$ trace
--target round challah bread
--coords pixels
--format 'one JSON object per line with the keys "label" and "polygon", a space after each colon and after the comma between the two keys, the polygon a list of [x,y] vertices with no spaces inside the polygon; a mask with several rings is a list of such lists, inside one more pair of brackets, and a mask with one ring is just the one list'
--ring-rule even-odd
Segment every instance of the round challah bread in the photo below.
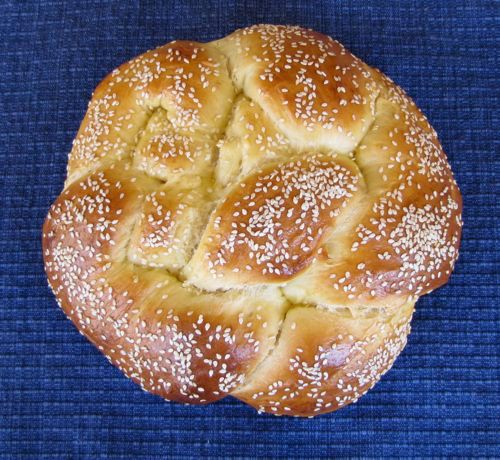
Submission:
{"label": "round challah bread", "polygon": [[66,187],[51,208],[43,229],[44,260],[49,282],[62,308],[78,329],[133,381],[168,400],[204,404],[232,395],[262,411],[284,415],[309,416],[332,411],[356,401],[388,370],[405,345],[416,299],[447,282],[457,257],[461,231],[461,196],[435,132],[409,97],[388,78],[350,54],[341,44],[324,35],[297,27],[261,25],[241,29],[220,40],[208,43],[175,41],[144,54],[117,68],[98,85],[70,153]]}

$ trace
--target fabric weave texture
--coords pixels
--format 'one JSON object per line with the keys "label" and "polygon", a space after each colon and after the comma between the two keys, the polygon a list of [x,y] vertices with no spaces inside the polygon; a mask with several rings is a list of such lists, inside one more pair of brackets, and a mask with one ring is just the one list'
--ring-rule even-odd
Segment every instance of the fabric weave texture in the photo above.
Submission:
{"label": "fabric weave texture", "polygon": [[[186,1],[182,2],[69,0],[7,1],[0,2],[0,200],[0,458],[251,458],[262,457],[301,458],[454,456],[463,457],[500,457],[500,339],[499,326],[500,271],[499,136],[500,3],[496,1],[313,1],[272,2],[251,0]],[[464,231],[459,261],[449,283],[418,302],[408,346],[382,381],[354,406],[314,419],[296,419],[261,415],[231,397],[205,408],[169,403],[141,391],[110,364],[64,317],[46,283],[41,252],[41,227],[49,206],[62,190],[68,153],[94,87],[110,70],[140,53],[174,39],[213,40],[243,26],[261,22],[304,25],[334,37],[371,66],[378,67],[409,93],[437,130],[464,197]]]}

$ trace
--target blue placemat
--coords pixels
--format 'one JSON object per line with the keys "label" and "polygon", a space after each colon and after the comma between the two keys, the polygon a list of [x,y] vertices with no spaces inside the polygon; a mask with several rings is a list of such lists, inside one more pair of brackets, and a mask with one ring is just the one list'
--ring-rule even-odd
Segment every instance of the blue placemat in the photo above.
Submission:
{"label": "blue placemat", "polygon": [[[432,1],[291,2],[255,1],[120,2],[43,0],[33,1],[0,1],[0,217],[0,458],[57,458],[258,457],[293,457],[499,456],[499,206],[499,10],[499,1]],[[109,70],[139,53],[176,38],[211,40],[242,26],[259,22],[299,24],[333,35],[364,60],[386,72],[415,99],[438,131],[463,193],[465,225],[461,256],[450,284],[419,301],[409,345],[388,375],[359,403],[337,413],[310,420],[261,416],[235,400],[228,399],[208,407],[188,407],[167,403],[140,391],[85,341],[58,308],[45,282],[40,247],[40,228],[49,205],[62,189],[68,151],[94,87]]]}

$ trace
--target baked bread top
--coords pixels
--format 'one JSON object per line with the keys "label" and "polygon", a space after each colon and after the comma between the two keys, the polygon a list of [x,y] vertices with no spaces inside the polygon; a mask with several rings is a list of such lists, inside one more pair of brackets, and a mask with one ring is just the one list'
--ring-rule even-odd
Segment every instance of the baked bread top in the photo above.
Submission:
{"label": "baked bread top", "polygon": [[358,399],[388,369],[405,344],[415,300],[447,282],[458,254],[461,228],[461,196],[435,131],[408,96],[387,77],[362,62],[333,39],[301,27],[256,25],[209,43],[175,41],[140,56],[114,70],[96,89],[71,151],[65,188],[48,213],[43,232],[44,259],[49,283],[66,315],[106,356],[144,389],[167,399],[192,403],[209,403],[230,394],[265,412],[304,416],[332,411]]}

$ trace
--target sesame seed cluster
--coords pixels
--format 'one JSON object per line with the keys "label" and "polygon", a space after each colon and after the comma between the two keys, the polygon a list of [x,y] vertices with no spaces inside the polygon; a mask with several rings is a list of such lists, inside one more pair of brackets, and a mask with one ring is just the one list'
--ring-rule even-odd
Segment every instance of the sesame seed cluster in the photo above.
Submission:
{"label": "sesame seed cluster", "polygon": [[204,404],[232,395],[261,411],[279,415],[310,416],[333,411],[357,400],[388,370],[405,345],[416,299],[447,282],[458,255],[461,227],[461,196],[435,132],[409,97],[388,78],[359,60],[333,39],[300,27],[260,25],[241,29],[220,40],[204,44],[179,40],[148,52],[117,68],[98,85],[71,150],[65,188],[50,210],[43,228],[44,258],[48,281],[62,309],[78,328],[116,366],[147,391],[173,401]]}

